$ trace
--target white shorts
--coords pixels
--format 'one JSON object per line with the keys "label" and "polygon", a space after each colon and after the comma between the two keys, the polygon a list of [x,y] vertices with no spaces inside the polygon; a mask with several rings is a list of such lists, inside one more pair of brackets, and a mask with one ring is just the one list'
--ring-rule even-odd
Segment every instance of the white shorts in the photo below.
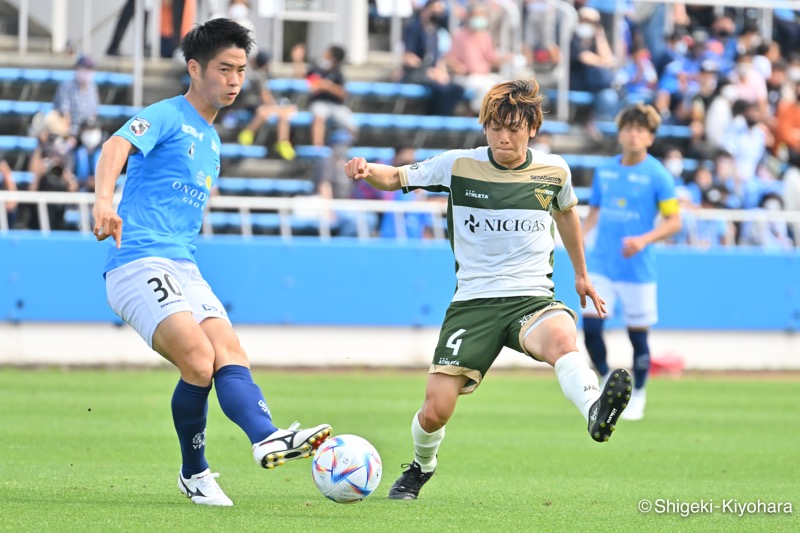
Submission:
{"label": "white shorts", "polygon": [[221,318],[231,323],[223,306],[208,284],[202,277],[196,264],[188,260],[172,260],[154,257],[150,257],[133,261],[110,271],[106,275],[106,283],[108,303],[116,314],[127,323],[152,347],[153,334],[160,323],[172,314],[185,311],[191,312],[198,324],[207,318]]}
{"label": "white shorts", "polygon": [[[619,299],[622,309],[624,322],[627,327],[650,327],[658,322],[657,307],[657,284],[653,282],[644,283],[624,282],[615,282],[604,276],[590,272],[590,279],[599,296],[606,302],[607,318],[613,317],[617,301]],[[583,315],[591,315],[597,313],[592,303],[588,301],[586,309],[581,310]]]}
{"label": "white shorts", "polygon": [[315,116],[319,116],[326,120],[331,119],[340,127],[353,131],[357,129],[356,125],[354,121],[352,111],[348,106],[327,101],[315,101],[309,107],[309,111]]}

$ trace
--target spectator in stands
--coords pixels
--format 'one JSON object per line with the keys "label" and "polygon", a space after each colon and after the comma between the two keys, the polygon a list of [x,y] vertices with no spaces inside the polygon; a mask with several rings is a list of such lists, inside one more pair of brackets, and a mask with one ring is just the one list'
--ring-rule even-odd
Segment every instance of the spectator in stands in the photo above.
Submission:
{"label": "spectator in stands", "polygon": [[[690,230],[690,245],[707,248],[721,246],[730,246],[735,244],[735,229],[733,224],[729,221],[718,219],[700,219],[694,221],[694,225]],[[701,207],[705,209],[725,209],[726,191],[723,187],[717,186],[712,186],[703,192],[702,198]]]}
{"label": "spectator in stands", "polygon": [[[106,51],[106,55],[111,56],[119,56],[120,52],[119,48],[124,35],[134,18],[135,12],[135,4],[136,0],[126,0],[125,4],[119,12],[114,31],[110,42]],[[148,56],[150,53],[150,47],[147,43],[149,16],[149,11],[152,7],[152,2],[145,2],[145,5],[142,35],[144,50],[144,55]]]}
{"label": "spectator in stands", "polygon": [[725,206],[734,209],[743,209],[744,203],[742,180],[733,156],[725,150],[720,149],[714,156],[713,164],[711,167],[713,170],[712,184],[724,187],[727,193],[725,197]]}
{"label": "spectator in stands", "polygon": [[754,195],[753,188],[755,182],[757,166],[766,153],[766,145],[767,139],[764,126],[760,121],[760,113],[755,103],[738,100],[733,107],[733,120],[725,132],[723,144],[726,151],[734,156],[736,165],[741,179],[736,190],[736,194],[744,199],[744,208],[751,208],[757,205],[758,198]]}
{"label": "spectator in stands", "polygon": [[[595,169],[589,211],[583,227],[584,235],[596,228],[595,245],[587,252],[587,264],[593,285],[600,287],[608,305],[609,317],[614,315],[615,300],[621,303],[628,336],[633,348],[634,389],[622,418],[637,420],[643,418],[646,404],[646,382],[650,368],[649,328],[657,322],[657,282],[653,244],[681,231],[681,219],[674,179],[657,159],[648,153],[662,119],[651,105],[638,104],[622,109],[616,120],[618,131],[617,137],[623,153],[607,160]],[[605,317],[586,308],[582,314],[585,344],[594,365],[607,383],[610,376],[603,330]]]}
{"label": "spectator in stands", "polygon": [[673,176],[676,186],[685,184],[684,175],[684,157],[682,151],[676,146],[671,146],[666,147],[662,160],[662,163],[669,173]]}
{"label": "spectator in stands", "polygon": [[750,52],[745,52],[738,57],[736,63],[736,68],[735,85],[737,89],[738,99],[755,104],[757,110],[762,121],[766,121],[769,111],[766,81],[762,74],[755,69],[753,65],[753,54]]}
{"label": "spectator in stands", "polygon": [[325,143],[325,137],[328,119],[332,121],[337,128],[344,128],[354,135],[356,128],[351,109],[345,104],[345,78],[342,72],[341,67],[345,57],[345,50],[339,46],[333,45],[324,51],[322,55],[308,71],[307,78],[310,85],[309,108],[313,116],[311,131],[312,145],[322,147]]}
{"label": "spectator in stands", "polygon": [[800,10],[792,10],[784,8],[778,8],[773,10],[773,19],[775,39],[779,43],[781,50],[788,52],[791,51],[800,50]]}
{"label": "spectator in stands", "polygon": [[98,120],[94,117],[90,117],[82,126],[79,136],[79,143],[74,152],[74,173],[78,182],[79,190],[89,192],[94,192],[95,184],[95,171],[102,147],[102,143],[106,136]]}
{"label": "spectator in stands", "polygon": [[452,81],[445,62],[440,53],[439,35],[445,21],[445,4],[443,0],[430,0],[409,20],[403,35],[404,52],[402,59],[402,67],[401,82],[426,85],[430,91],[426,111],[427,115],[453,116],[457,105],[463,100],[464,88]]}
{"label": "spectator in stands", "polygon": [[781,150],[788,151],[786,155],[786,159],[790,158],[789,154],[796,155],[800,155],[800,82],[794,84],[793,91],[780,100],[777,107],[774,124],[774,132],[776,153]]}
{"label": "spectator in stands", "polygon": [[721,79],[718,83],[717,88],[705,113],[704,123],[705,139],[706,147],[710,153],[723,148],[725,134],[733,118],[732,106],[738,99],[738,92],[736,86],[730,83],[725,79]]}
{"label": "spectator in stands", "polygon": [[[789,166],[783,175],[783,181],[784,185],[783,198],[784,205],[786,210],[800,213],[800,153],[795,153],[790,155],[789,162]],[[792,223],[790,229],[796,246],[800,247],[800,222],[796,223]]]}
{"label": "spectator in stands", "polygon": [[693,207],[702,207],[703,195],[714,186],[714,177],[711,170],[710,165],[701,164],[694,172],[690,180],[686,185],[690,202]]}
{"label": "spectator in stands", "polygon": [[528,60],[535,67],[544,64],[557,64],[560,59],[560,50],[558,46],[556,33],[558,16],[557,8],[546,0],[527,0],[524,4],[524,14],[523,31],[525,50]]}
{"label": "spectator in stands", "polygon": [[[33,174],[33,180],[30,187],[31,191],[46,191],[73,192],[78,190],[78,183],[72,171],[73,165],[72,152],[68,139],[69,131],[66,119],[56,111],[51,111],[45,118],[44,125],[38,133],[39,144],[32,153],[29,164],[29,169]],[[49,204],[47,208],[50,228],[58,230],[65,227],[64,220],[65,204]],[[38,212],[34,209],[31,213],[32,219],[30,223],[32,229],[39,229],[41,222],[38,217]]]}
{"label": "spectator in stands", "polygon": [[88,118],[97,115],[99,108],[98,88],[93,79],[95,64],[90,56],[84,55],[79,57],[75,65],[75,74],[73,79],[64,81],[58,86],[54,101],[54,108],[61,113],[66,122],[71,142],[73,146],[77,144],[77,136],[82,125]]}
{"label": "spectator in stands", "polygon": [[610,46],[614,47],[617,42],[621,39],[623,32],[623,28],[619,27],[615,27],[617,12],[619,10],[623,18],[630,14],[633,8],[633,0],[586,0],[585,4],[587,8],[594,9],[598,14],[598,22],[601,26]]}
{"label": "spectator in stands", "polygon": [[229,0],[227,11],[224,16],[236,22],[242,26],[255,33],[255,26],[251,18],[251,11],[250,2],[247,0]]}
{"label": "spectator in stands", "polygon": [[[348,159],[348,151],[352,147],[353,137],[349,130],[343,129],[337,129],[332,132],[329,139],[330,151],[326,157],[319,159],[315,171],[315,181],[318,195],[325,199],[353,199],[353,181],[347,177],[344,166]],[[338,236],[354,237],[358,235],[357,218],[352,212],[335,211],[329,214],[329,219],[333,233]]]}
{"label": "spectator in stands", "polygon": [[488,29],[489,19],[489,14],[486,6],[482,4],[472,4],[469,10],[469,16],[466,26],[460,28],[454,32],[451,48],[445,59],[454,75],[454,80],[465,88],[470,94],[470,109],[475,115],[479,113],[484,95],[492,86],[500,81],[500,77],[494,73],[497,69],[511,58],[511,54],[501,55],[495,47]]}
{"label": "spectator in stands", "polygon": [[253,116],[246,127],[239,133],[238,138],[239,143],[245,145],[252,145],[258,132],[264,124],[273,117],[277,117],[277,141],[274,146],[275,151],[285,160],[294,160],[296,154],[290,140],[290,119],[297,113],[297,107],[293,105],[286,99],[276,100],[268,86],[270,55],[265,51],[259,51],[251,60],[252,68],[249,72],[243,88],[233,108],[245,109]]}
{"label": "spectator in stands", "polygon": [[[784,221],[759,219],[752,221],[748,221],[742,224],[742,237],[739,243],[758,246],[768,249],[787,249],[792,248],[793,244],[789,234],[788,224]],[[758,209],[767,213],[779,212],[784,210],[784,205],[781,196],[776,193],[768,193],[763,196],[759,202]]]}
{"label": "spectator in stands", "polygon": [[196,14],[197,4],[196,0],[162,0],[161,9],[161,26],[160,30],[161,40],[161,57],[166,58],[182,58],[179,46],[182,38],[190,31],[196,20]]}
{"label": "spectator in stands", "polygon": [[[17,191],[17,186],[10,166],[5,159],[4,155],[0,152],[0,175],[3,179],[0,179],[0,190],[11,191]],[[5,206],[8,227],[12,228],[16,219],[17,207],[17,202],[11,201],[6,201]]]}
{"label": "spectator in stands", "polygon": [[788,63],[782,58],[778,58],[772,65],[770,76],[766,79],[767,93],[767,97],[769,108],[768,114],[771,119],[770,126],[775,126],[775,118],[781,101],[786,97],[790,95],[793,90],[794,84],[790,84],[788,80]]}
{"label": "spectator in stands", "polygon": [[626,65],[618,72],[614,82],[614,86],[619,86],[626,105],[638,103],[651,103],[654,97],[657,86],[658,78],[655,68],[650,58],[650,52],[645,48],[635,48],[632,53]]}
{"label": "spectator in stands", "polygon": [[616,63],[615,58],[600,21],[600,15],[596,9],[584,7],[579,10],[579,22],[571,42],[570,84],[571,90],[586,91],[594,93],[594,109],[595,117],[599,119],[609,119],[616,113],[619,103],[619,96],[616,90],[612,88],[615,74],[614,70]]}

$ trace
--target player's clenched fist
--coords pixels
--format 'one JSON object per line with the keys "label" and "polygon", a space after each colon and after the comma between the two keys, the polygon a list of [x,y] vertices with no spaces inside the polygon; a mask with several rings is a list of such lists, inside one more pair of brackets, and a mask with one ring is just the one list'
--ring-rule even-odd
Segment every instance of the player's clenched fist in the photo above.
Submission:
{"label": "player's clenched fist", "polygon": [[345,171],[348,177],[356,180],[363,179],[369,176],[368,164],[365,158],[361,157],[354,157],[345,164]]}

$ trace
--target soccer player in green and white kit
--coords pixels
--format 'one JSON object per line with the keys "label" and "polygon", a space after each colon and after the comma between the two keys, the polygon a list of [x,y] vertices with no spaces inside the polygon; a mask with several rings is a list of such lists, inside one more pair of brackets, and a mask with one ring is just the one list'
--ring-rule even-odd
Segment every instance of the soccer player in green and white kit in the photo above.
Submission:
{"label": "soccer player in green and white kit", "polygon": [[486,134],[489,147],[448,151],[421,163],[399,167],[367,163],[364,158],[353,158],[344,166],[349,178],[365,179],[377,189],[410,191],[418,188],[449,193],[448,228],[456,263],[457,289],[444,320],[430,370],[423,407],[414,415],[411,429],[416,457],[390,489],[390,499],[416,499],[420,490],[436,470],[438,450],[459,395],[471,393],[479,385],[504,345],[553,365],[564,395],[573,402],[587,421],[590,436],[599,443],[608,440],[631,394],[631,377],[625,369],[614,370],[601,393],[597,377],[577,348],[576,314],[553,296],[554,221],[569,255],[575,274],[575,287],[584,308],[588,297],[601,317],[606,310],[590,281],[584,258],[580,219],[574,208],[578,202],[571,185],[571,173],[563,158],[527,148],[542,124],[541,96],[536,81],[509,81],[494,86],[484,97],[479,120]]}

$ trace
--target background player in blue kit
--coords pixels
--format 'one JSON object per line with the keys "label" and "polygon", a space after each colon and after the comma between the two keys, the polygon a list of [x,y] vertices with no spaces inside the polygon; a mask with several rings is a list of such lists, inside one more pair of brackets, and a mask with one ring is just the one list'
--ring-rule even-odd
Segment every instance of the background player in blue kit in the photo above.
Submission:
{"label": "background player in blue kit", "polygon": [[[593,180],[589,214],[584,223],[584,235],[596,227],[595,245],[586,253],[591,282],[607,302],[608,316],[613,316],[616,300],[620,301],[633,350],[634,389],[630,403],[620,417],[633,420],[643,418],[646,399],[644,388],[650,365],[650,352],[648,344],[648,328],[657,322],[656,273],[654,250],[649,245],[680,231],[681,224],[673,177],[657,159],[648,153],[662,119],[652,106],[638,104],[624,109],[617,117],[618,137],[622,152],[596,168]],[[587,308],[582,315],[586,347],[596,368],[605,378],[610,370],[606,361],[607,351],[603,336],[604,319]],[[659,213],[662,219],[656,224]]]}
{"label": "background player in blue kit", "polygon": [[[117,246],[110,248],[104,270],[109,304],[116,313],[136,330],[153,349],[178,368],[181,376],[172,398],[172,414],[182,453],[182,465],[178,480],[179,489],[195,503],[205,505],[233,505],[214,479],[205,457],[206,418],[212,381],[223,413],[247,433],[256,461],[266,468],[273,468],[289,460],[308,457],[331,432],[327,423],[305,430],[276,428],[261,391],[252,379],[246,354],[232,328],[224,308],[201,275],[195,261],[193,242],[200,231],[204,208],[220,173],[220,139],[212,125],[219,110],[233,102],[242,87],[248,55],[253,42],[248,30],[228,19],[214,19],[191,30],[180,44],[192,82],[186,94],[153,104],[132,118],[104,144],[96,172],[96,201],[93,210],[95,236],[100,241],[112,236]],[[128,161],[126,185],[117,214],[112,203],[115,182]]]}

